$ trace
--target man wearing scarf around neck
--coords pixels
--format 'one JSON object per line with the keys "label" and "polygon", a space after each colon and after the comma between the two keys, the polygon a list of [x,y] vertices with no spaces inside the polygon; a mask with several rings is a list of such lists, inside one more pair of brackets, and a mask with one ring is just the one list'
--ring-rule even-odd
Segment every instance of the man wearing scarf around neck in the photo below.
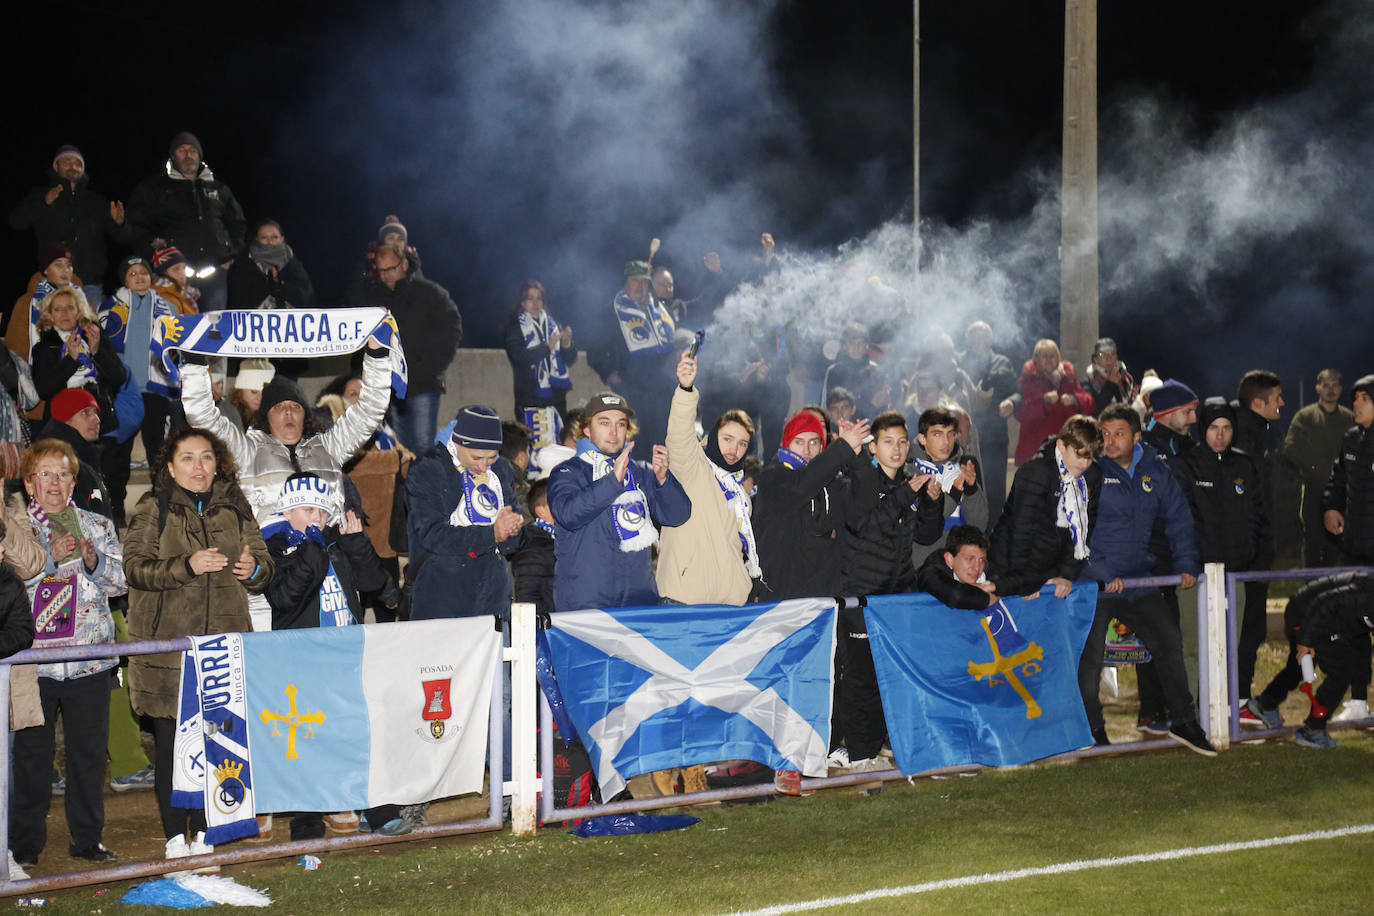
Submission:
{"label": "man wearing scarf around neck", "polygon": [[1079,414],[1067,419],[1058,434],[1046,440],[1034,457],[1018,468],[1000,518],[991,534],[986,576],[995,583],[998,595],[1037,597],[1042,587],[1053,585],[1057,597],[1067,597],[1089,556],[1088,544],[1096,517],[1103,472],[1094,461],[1102,449],[1102,433],[1096,420]]}
{"label": "man wearing scarf around neck", "polygon": [[695,430],[700,394],[694,385],[698,369],[697,359],[684,354],[677,364],[678,387],[670,408],[666,446],[670,464],[691,502],[692,514],[684,525],[664,529],[656,578],[661,596],[688,604],[711,604],[742,605],[748,600],[753,580],[760,575],[757,550],[750,517],[751,500],[741,487],[745,457],[755,429],[746,412],[729,410],[718,419],[703,445],[697,438]]}
{"label": "man wearing scarf around neck", "polygon": [[840,435],[827,445],[825,429],[818,415],[804,407],[786,422],[778,455],[759,472],[752,520],[759,550],[762,573],[755,596],[764,601],[839,595],[841,551],[834,532],[843,523],[849,488],[839,476],[861,452],[870,427],[867,420],[839,423]]}
{"label": "man wearing scarf around neck", "polygon": [[592,396],[584,409],[585,437],[578,439],[578,455],[557,466],[551,474],[548,495],[555,522],[556,566],[554,592],[556,611],[658,604],[660,600],[654,577],[651,546],[659,539],[654,524],[669,527],[685,524],[692,515],[692,505],[682,485],[670,471],[667,447],[654,445],[651,462],[631,461],[634,411],[624,397],[609,391]]}
{"label": "man wearing scarf around neck", "polygon": [[410,548],[409,575],[414,583],[411,612],[412,620],[488,615],[502,619],[509,618],[511,591],[505,556],[522,544],[522,520],[515,491],[512,466],[498,455],[502,440],[501,420],[490,407],[468,405],[459,411],[450,441],[437,445],[413,464],[406,481],[408,509],[407,530]]}

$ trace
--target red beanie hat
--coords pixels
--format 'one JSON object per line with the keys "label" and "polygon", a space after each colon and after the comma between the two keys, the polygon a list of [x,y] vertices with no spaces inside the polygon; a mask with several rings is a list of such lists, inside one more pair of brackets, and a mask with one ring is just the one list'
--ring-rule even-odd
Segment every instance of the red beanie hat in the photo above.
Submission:
{"label": "red beanie hat", "polygon": [[816,433],[824,446],[826,437],[824,426],[819,418],[811,410],[803,409],[790,418],[784,428],[781,447],[788,448],[793,439],[800,435],[807,433]]}
{"label": "red beanie hat", "polygon": [[53,419],[65,423],[82,410],[91,407],[99,408],[97,401],[91,393],[83,388],[65,388],[50,400],[50,414]]}

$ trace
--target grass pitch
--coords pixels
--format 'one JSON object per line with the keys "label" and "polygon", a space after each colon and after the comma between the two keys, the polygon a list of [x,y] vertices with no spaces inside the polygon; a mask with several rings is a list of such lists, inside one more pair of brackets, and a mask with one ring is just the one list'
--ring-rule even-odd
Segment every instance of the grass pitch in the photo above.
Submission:
{"label": "grass pitch", "polygon": [[[285,862],[238,866],[223,872],[269,893],[281,913],[721,913],[1027,867],[1257,839],[1374,822],[1374,735],[1340,731],[1341,749],[1310,751],[1286,741],[1236,747],[1209,761],[1185,750],[988,772],[969,778],[889,784],[884,794],[864,798],[847,789],[753,805],[693,809],[702,822],[689,829],[662,834],[583,840],[550,826],[528,840],[504,834],[325,855],[322,869],[309,873]],[[955,912],[1369,912],[1374,836],[1366,835],[1303,844],[1109,868],[925,893],[857,905],[862,913]],[[127,884],[93,899],[93,887],[50,895],[48,913],[137,913],[144,909],[114,905]]]}

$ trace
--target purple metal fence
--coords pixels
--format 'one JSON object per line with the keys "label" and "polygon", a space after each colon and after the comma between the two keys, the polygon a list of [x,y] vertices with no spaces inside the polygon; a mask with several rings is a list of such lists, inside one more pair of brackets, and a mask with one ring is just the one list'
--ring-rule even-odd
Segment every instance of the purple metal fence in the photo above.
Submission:
{"label": "purple metal fence", "polygon": [[[489,775],[490,797],[487,818],[422,827],[405,836],[385,837],[374,833],[237,848],[200,856],[135,863],[33,878],[23,881],[9,881],[8,857],[0,856],[0,897],[4,897],[162,874],[203,866],[232,864],[294,856],[307,853],[345,849],[448,836],[500,830],[504,825],[502,806],[502,781],[505,716],[502,695],[503,662],[495,666],[489,716]],[[186,651],[192,647],[189,637],[167,640],[120,643],[112,654],[110,645],[31,649],[0,661],[0,734],[9,732],[10,671],[13,665]],[[0,837],[8,837],[9,762],[9,741],[0,741]]]}

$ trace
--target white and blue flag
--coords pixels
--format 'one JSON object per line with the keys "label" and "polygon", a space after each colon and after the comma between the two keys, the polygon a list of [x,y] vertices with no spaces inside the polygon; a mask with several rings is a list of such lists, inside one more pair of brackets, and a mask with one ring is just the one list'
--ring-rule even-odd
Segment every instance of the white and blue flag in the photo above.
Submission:
{"label": "white and blue flag", "polygon": [[213,311],[200,314],[163,317],[155,323],[149,351],[166,369],[171,383],[179,385],[179,373],[172,359],[172,351],[179,350],[210,356],[253,358],[313,358],[346,354],[361,349],[371,337],[390,350],[392,389],[404,400],[407,389],[407,366],[396,322],[388,310],[379,306],[329,309],[274,309]]}
{"label": "white and blue flag", "polygon": [[618,794],[630,777],[655,770],[730,759],[750,759],[775,769],[797,770],[807,776],[825,776],[829,740],[835,639],[835,603],[826,599],[796,599],[775,604],[663,606],[554,613],[548,635],[556,672],[568,709],[593,762],[604,799]]}
{"label": "white and blue flag", "polygon": [[[241,709],[248,728],[236,776],[251,774],[250,810],[237,812],[241,817],[263,812],[353,810],[385,804],[412,804],[481,790],[484,777],[492,680],[500,649],[500,635],[486,618],[462,618],[377,625],[314,628],[235,635],[243,650],[227,682],[244,685]],[[218,758],[198,768],[214,782]],[[183,719],[195,709],[210,706],[203,695],[201,704],[183,703]],[[190,771],[200,748],[186,747]],[[203,752],[211,757],[212,737],[207,729]],[[222,793],[212,785],[204,794],[212,800]]]}

